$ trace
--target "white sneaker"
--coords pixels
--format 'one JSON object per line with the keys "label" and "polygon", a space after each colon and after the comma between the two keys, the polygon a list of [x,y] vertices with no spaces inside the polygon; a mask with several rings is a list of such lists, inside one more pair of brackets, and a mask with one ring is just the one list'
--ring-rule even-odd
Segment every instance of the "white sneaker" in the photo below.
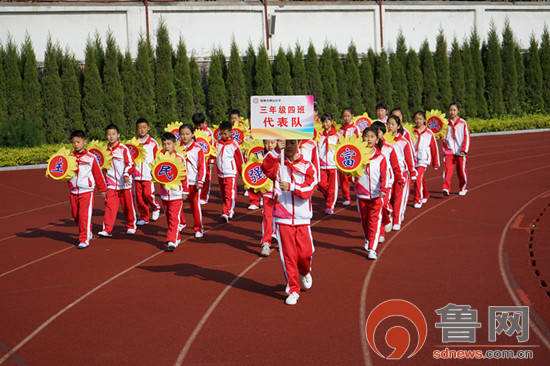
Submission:
{"label": "white sneaker", "polygon": [[134,235],[136,233],[136,229],[132,229],[130,228],[129,230],[128,228],[126,233],[129,235]]}
{"label": "white sneaker", "polygon": [[107,232],[108,231],[103,230],[103,231],[98,232],[98,236],[105,237],[112,237],[112,234]]}
{"label": "white sneaker", "polygon": [[379,236],[379,243],[384,243],[385,241],[385,236]]}
{"label": "white sneaker", "polygon": [[223,214],[221,215],[222,219],[224,219],[226,223],[229,222],[229,216],[225,214]]}
{"label": "white sneaker", "polygon": [[329,208],[325,209],[324,213],[327,215],[332,215],[334,214],[334,210]]}
{"label": "white sneaker", "polygon": [[175,250],[177,246],[176,243],[172,242],[168,242],[167,245],[167,246],[166,250],[171,252]]}
{"label": "white sneaker", "polygon": [[397,224],[396,225],[392,225],[394,226],[392,227],[393,231],[399,231],[401,229],[401,225]]}
{"label": "white sneaker", "polygon": [[270,244],[268,243],[263,243],[261,249],[260,256],[264,257],[268,257],[270,255],[271,251]]}
{"label": "white sneaker", "polygon": [[422,203],[415,203],[414,206],[414,208],[420,209],[422,207]]}
{"label": "white sneaker", "polygon": [[392,227],[393,227],[391,220],[390,223],[386,224],[384,228],[384,231],[387,233],[392,231]]}
{"label": "white sneaker", "polygon": [[466,196],[466,195],[468,191],[467,189],[464,189],[458,192],[459,197],[460,196]]}
{"label": "white sneaker", "polygon": [[311,288],[312,286],[312,278],[311,273],[309,273],[304,276],[300,276],[301,288],[305,290],[307,290]]}
{"label": "white sneaker", "polygon": [[80,249],[84,249],[88,247],[89,245],[89,243],[83,242],[82,242],[78,244],[77,248]]}
{"label": "white sneaker", "polygon": [[244,193],[244,197],[248,197],[249,195],[249,193],[247,189]]}
{"label": "white sneaker", "polygon": [[147,224],[148,224],[148,222],[142,219],[141,219],[137,221],[136,224],[138,226],[143,226]]}
{"label": "white sneaker", "polygon": [[152,214],[151,219],[154,221],[158,220],[160,216],[160,210],[156,210],[152,212]]}
{"label": "white sneaker", "polygon": [[368,259],[375,260],[377,259],[377,255],[376,251],[372,250],[369,250],[368,253]]}
{"label": "white sneaker", "polygon": [[445,189],[443,189],[442,192],[444,196],[448,196],[450,195],[449,190]]}
{"label": "white sneaker", "polygon": [[92,240],[93,238],[93,234],[91,231],[88,236],[88,240]]}
{"label": "white sneaker", "polygon": [[285,303],[288,305],[296,305],[300,296],[297,292],[293,292],[286,298]]}
{"label": "white sneaker", "polygon": [[423,198],[421,201],[422,204],[424,204],[428,202],[428,199],[427,198]]}
{"label": "white sneaker", "polygon": [[204,235],[202,231],[199,231],[195,232],[195,238],[202,238]]}
{"label": "white sneaker", "polygon": [[179,232],[183,231],[186,227],[186,224],[179,224],[178,226],[178,230]]}
{"label": "white sneaker", "polygon": [[202,200],[202,199],[199,201],[200,205],[204,205],[208,203],[207,202],[206,200]]}
{"label": "white sneaker", "polygon": [[348,200],[346,200],[342,202],[343,206],[348,206],[352,203]]}
{"label": "white sneaker", "polygon": [[229,219],[233,219],[234,215],[234,211],[233,213],[229,214]]}
{"label": "white sneaker", "polygon": [[369,242],[370,241],[366,240],[364,242],[364,249],[368,252],[370,250],[369,247]]}
{"label": "white sneaker", "polygon": [[249,210],[256,210],[260,208],[258,206],[254,204],[250,204],[248,207]]}

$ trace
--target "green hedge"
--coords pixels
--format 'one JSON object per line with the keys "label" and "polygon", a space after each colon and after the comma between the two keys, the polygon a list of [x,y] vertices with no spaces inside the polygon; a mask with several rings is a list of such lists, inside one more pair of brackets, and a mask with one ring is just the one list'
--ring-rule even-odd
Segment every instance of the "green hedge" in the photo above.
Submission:
{"label": "green hedge", "polygon": [[[469,126],[472,133],[522,130],[550,128],[550,115],[536,114],[517,117],[510,116],[508,117],[488,119],[468,119]],[[49,144],[36,147],[24,148],[0,147],[0,167],[41,164],[46,163],[50,156],[63,146],[70,148],[70,145],[56,144]]]}

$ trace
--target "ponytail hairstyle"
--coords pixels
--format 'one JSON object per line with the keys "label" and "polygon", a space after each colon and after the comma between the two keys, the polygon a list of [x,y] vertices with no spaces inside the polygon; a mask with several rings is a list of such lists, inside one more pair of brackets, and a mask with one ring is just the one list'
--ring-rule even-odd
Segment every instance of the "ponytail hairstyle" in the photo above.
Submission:
{"label": "ponytail hairstyle", "polygon": [[388,117],[388,122],[391,118],[392,119],[397,123],[398,127],[397,131],[399,134],[403,134],[404,133],[404,129],[401,123],[401,121],[399,117],[393,114]]}

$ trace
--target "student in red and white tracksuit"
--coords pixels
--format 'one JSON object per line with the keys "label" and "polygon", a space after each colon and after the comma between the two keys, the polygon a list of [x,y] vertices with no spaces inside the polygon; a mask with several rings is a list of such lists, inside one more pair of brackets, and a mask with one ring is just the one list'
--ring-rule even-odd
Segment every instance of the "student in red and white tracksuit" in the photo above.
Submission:
{"label": "student in red and white tracksuit", "polygon": [[[343,124],[341,128],[338,133],[340,138],[351,137],[360,137],[360,133],[358,128],[353,124],[352,119],[353,116],[350,108],[343,110],[342,116]],[[343,173],[342,171],[338,171],[338,176],[340,184],[344,198],[343,205],[346,206],[350,205],[351,199],[350,185],[353,180],[353,178],[348,174]]]}
{"label": "student in red and white tracksuit", "polygon": [[388,192],[387,178],[388,168],[386,158],[380,151],[383,142],[378,137],[377,129],[370,127],[364,130],[364,134],[368,147],[375,147],[375,153],[370,159],[363,175],[358,177],[355,184],[359,212],[365,237],[365,241],[364,246],[368,253],[368,259],[377,259],[376,251],[379,241],[382,225],[382,211],[384,203],[384,197]]}
{"label": "student in red and white tracksuit", "polygon": [[[138,214],[137,226],[141,226],[146,224],[151,220],[156,221],[160,215],[160,206],[155,196],[155,187],[152,178],[150,165],[155,159],[159,148],[156,140],[149,135],[150,127],[148,121],[143,118],[139,118],[136,123],[136,128],[137,136],[146,153],[144,161],[136,164],[134,178],[134,190]],[[151,216],[151,207],[153,210]]]}
{"label": "student in red and white tracksuit", "polygon": [[431,164],[436,171],[440,167],[439,158],[439,151],[435,137],[433,133],[426,125],[426,117],[425,112],[421,111],[415,113],[414,117],[416,125],[414,132],[416,137],[416,142],[415,146],[416,154],[416,167],[418,174],[415,184],[414,208],[421,208],[422,204],[426,203],[429,197],[429,191],[427,187],[425,175],[426,169]]}
{"label": "student in red and white tracksuit", "polygon": [[334,209],[338,194],[338,187],[337,170],[335,160],[335,148],[339,141],[339,137],[333,125],[332,117],[328,114],[324,113],[321,118],[323,129],[317,144],[320,164],[320,180],[318,186],[318,188],[324,196],[326,204],[325,214],[334,214]]}
{"label": "student in red and white tracksuit", "polygon": [[[200,194],[200,204],[206,204],[209,199],[210,189],[211,183],[212,167],[215,163],[216,159],[211,156],[207,156],[209,157],[205,157],[206,161],[205,170],[205,180],[202,188]],[[216,142],[213,131],[208,126],[208,122],[206,121],[206,117],[203,112],[199,112],[192,115],[192,121],[194,125],[196,130],[202,131],[208,134],[209,138],[209,142],[213,147]]]}
{"label": "student in red and white tracksuit", "polygon": [[464,196],[467,192],[467,173],[466,166],[467,156],[470,146],[470,135],[468,126],[465,120],[459,117],[459,108],[458,104],[454,103],[449,106],[449,123],[446,137],[443,142],[444,158],[445,162],[444,181],[442,189],[444,195],[449,195],[453,173],[453,169],[455,164],[459,181],[459,195]]}
{"label": "student in red and white tracksuit", "polygon": [[311,162],[315,169],[316,173],[316,177],[319,182],[320,180],[320,164],[318,151],[317,144],[314,140],[310,139],[299,140],[299,150],[304,160]]}
{"label": "student in red and white tracksuit", "polygon": [[222,218],[227,221],[233,217],[234,213],[235,201],[237,186],[237,175],[241,174],[243,159],[238,143],[233,140],[231,134],[231,125],[227,122],[223,122],[219,127],[222,138],[216,145],[217,151],[216,164],[223,209]]}
{"label": "student in red and white tracksuit", "polygon": [[[376,121],[370,126],[376,133],[380,142],[380,151],[385,157],[388,171],[387,174],[386,185],[388,189],[383,198],[382,219],[382,225],[379,239],[379,243],[383,243],[385,240],[385,232],[389,232],[392,230],[393,210],[391,201],[393,186],[396,181],[398,185],[404,186],[405,181],[399,163],[396,151],[395,150],[392,145],[386,142],[383,137],[386,132],[386,127],[381,121]],[[362,137],[365,141],[366,136]]]}
{"label": "student in red and white tracksuit", "polygon": [[71,214],[79,228],[79,241],[78,248],[83,249],[89,246],[89,242],[93,236],[91,226],[93,202],[93,193],[96,187],[103,193],[107,189],[101,169],[95,156],[85,149],[86,135],[82,130],[72,131],[70,138],[73,148],[72,155],[76,157],[77,163],[77,167],[76,175],[70,179],[68,183],[69,191],[69,198],[71,206]]}
{"label": "student in red and white tracksuit", "polygon": [[274,217],[281,260],[287,282],[286,291],[288,296],[285,302],[290,305],[296,305],[301,289],[308,289],[312,287],[311,266],[311,261],[314,249],[310,226],[310,220],[312,216],[311,197],[317,184],[315,170],[311,162],[305,161],[299,152],[297,140],[287,140],[284,147],[284,165],[282,165],[280,155],[274,151],[270,152],[263,161],[262,168],[267,177],[274,181]]}
{"label": "student in red and white tracksuit", "polygon": [[120,135],[117,126],[112,124],[106,127],[106,135],[108,142],[108,150],[112,156],[112,161],[111,166],[105,173],[107,188],[104,217],[103,222],[103,230],[97,234],[104,237],[111,237],[113,228],[120,204],[125,214],[127,234],[134,235],[136,230],[136,218],[132,193],[132,175],[135,169],[128,147],[120,143],[119,139]]}
{"label": "student in red and white tracksuit", "polygon": [[409,191],[409,178],[416,181],[417,172],[414,165],[414,158],[411,145],[402,135],[403,127],[401,126],[401,122],[397,116],[390,116],[386,124],[388,129],[394,136],[394,142],[392,146],[395,150],[404,180],[404,184],[399,184],[398,182],[394,182],[392,193],[391,203],[393,208],[393,230],[400,230],[404,217],[408,199]]}
{"label": "student in red and white tracksuit", "polygon": [[[206,173],[205,164],[206,164],[203,150],[195,143],[193,138],[194,134],[194,126],[185,124],[179,128],[180,136],[180,143],[186,154],[187,181],[189,193],[188,198],[193,215],[194,224],[193,228],[196,238],[203,238],[202,214],[200,202],[200,193],[204,183]],[[184,213],[182,209],[181,218],[181,224],[185,228],[186,223]]]}
{"label": "student in red and white tracksuit", "polygon": [[[161,199],[165,208],[165,213],[167,221],[167,228],[166,239],[167,245],[166,250],[171,251],[175,250],[181,242],[180,221],[183,208],[183,201],[187,199],[189,191],[188,192],[187,178],[186,176],[176,188],[168,188],[162,184],[160,186],[160,193]],[[176,147],[177,143],[176,138],[172,133],[167,132],[162,135],[161,139],[163,144],[163,152],[168,153],[175,157],[185,166],[186,163],[184,155],[176,152]]]}

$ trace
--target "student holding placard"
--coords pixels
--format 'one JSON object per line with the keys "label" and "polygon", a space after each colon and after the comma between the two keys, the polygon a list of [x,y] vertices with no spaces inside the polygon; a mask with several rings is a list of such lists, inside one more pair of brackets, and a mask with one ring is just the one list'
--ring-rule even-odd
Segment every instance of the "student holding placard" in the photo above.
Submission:
{"label": "student holding placard", "polygon": [[[342,119],[343,123],[342,126],[338,132],[340,138],[353,137],[359,137],[360,135],[359,129],[353,124],[353,116],[351,108],[345,108],[342,113]],[[348,207],[351,203],[351,196],[350,187],[352,180],[351,176],[340,171],[338,173],[338,177],[344,198],[343,205]]]}

